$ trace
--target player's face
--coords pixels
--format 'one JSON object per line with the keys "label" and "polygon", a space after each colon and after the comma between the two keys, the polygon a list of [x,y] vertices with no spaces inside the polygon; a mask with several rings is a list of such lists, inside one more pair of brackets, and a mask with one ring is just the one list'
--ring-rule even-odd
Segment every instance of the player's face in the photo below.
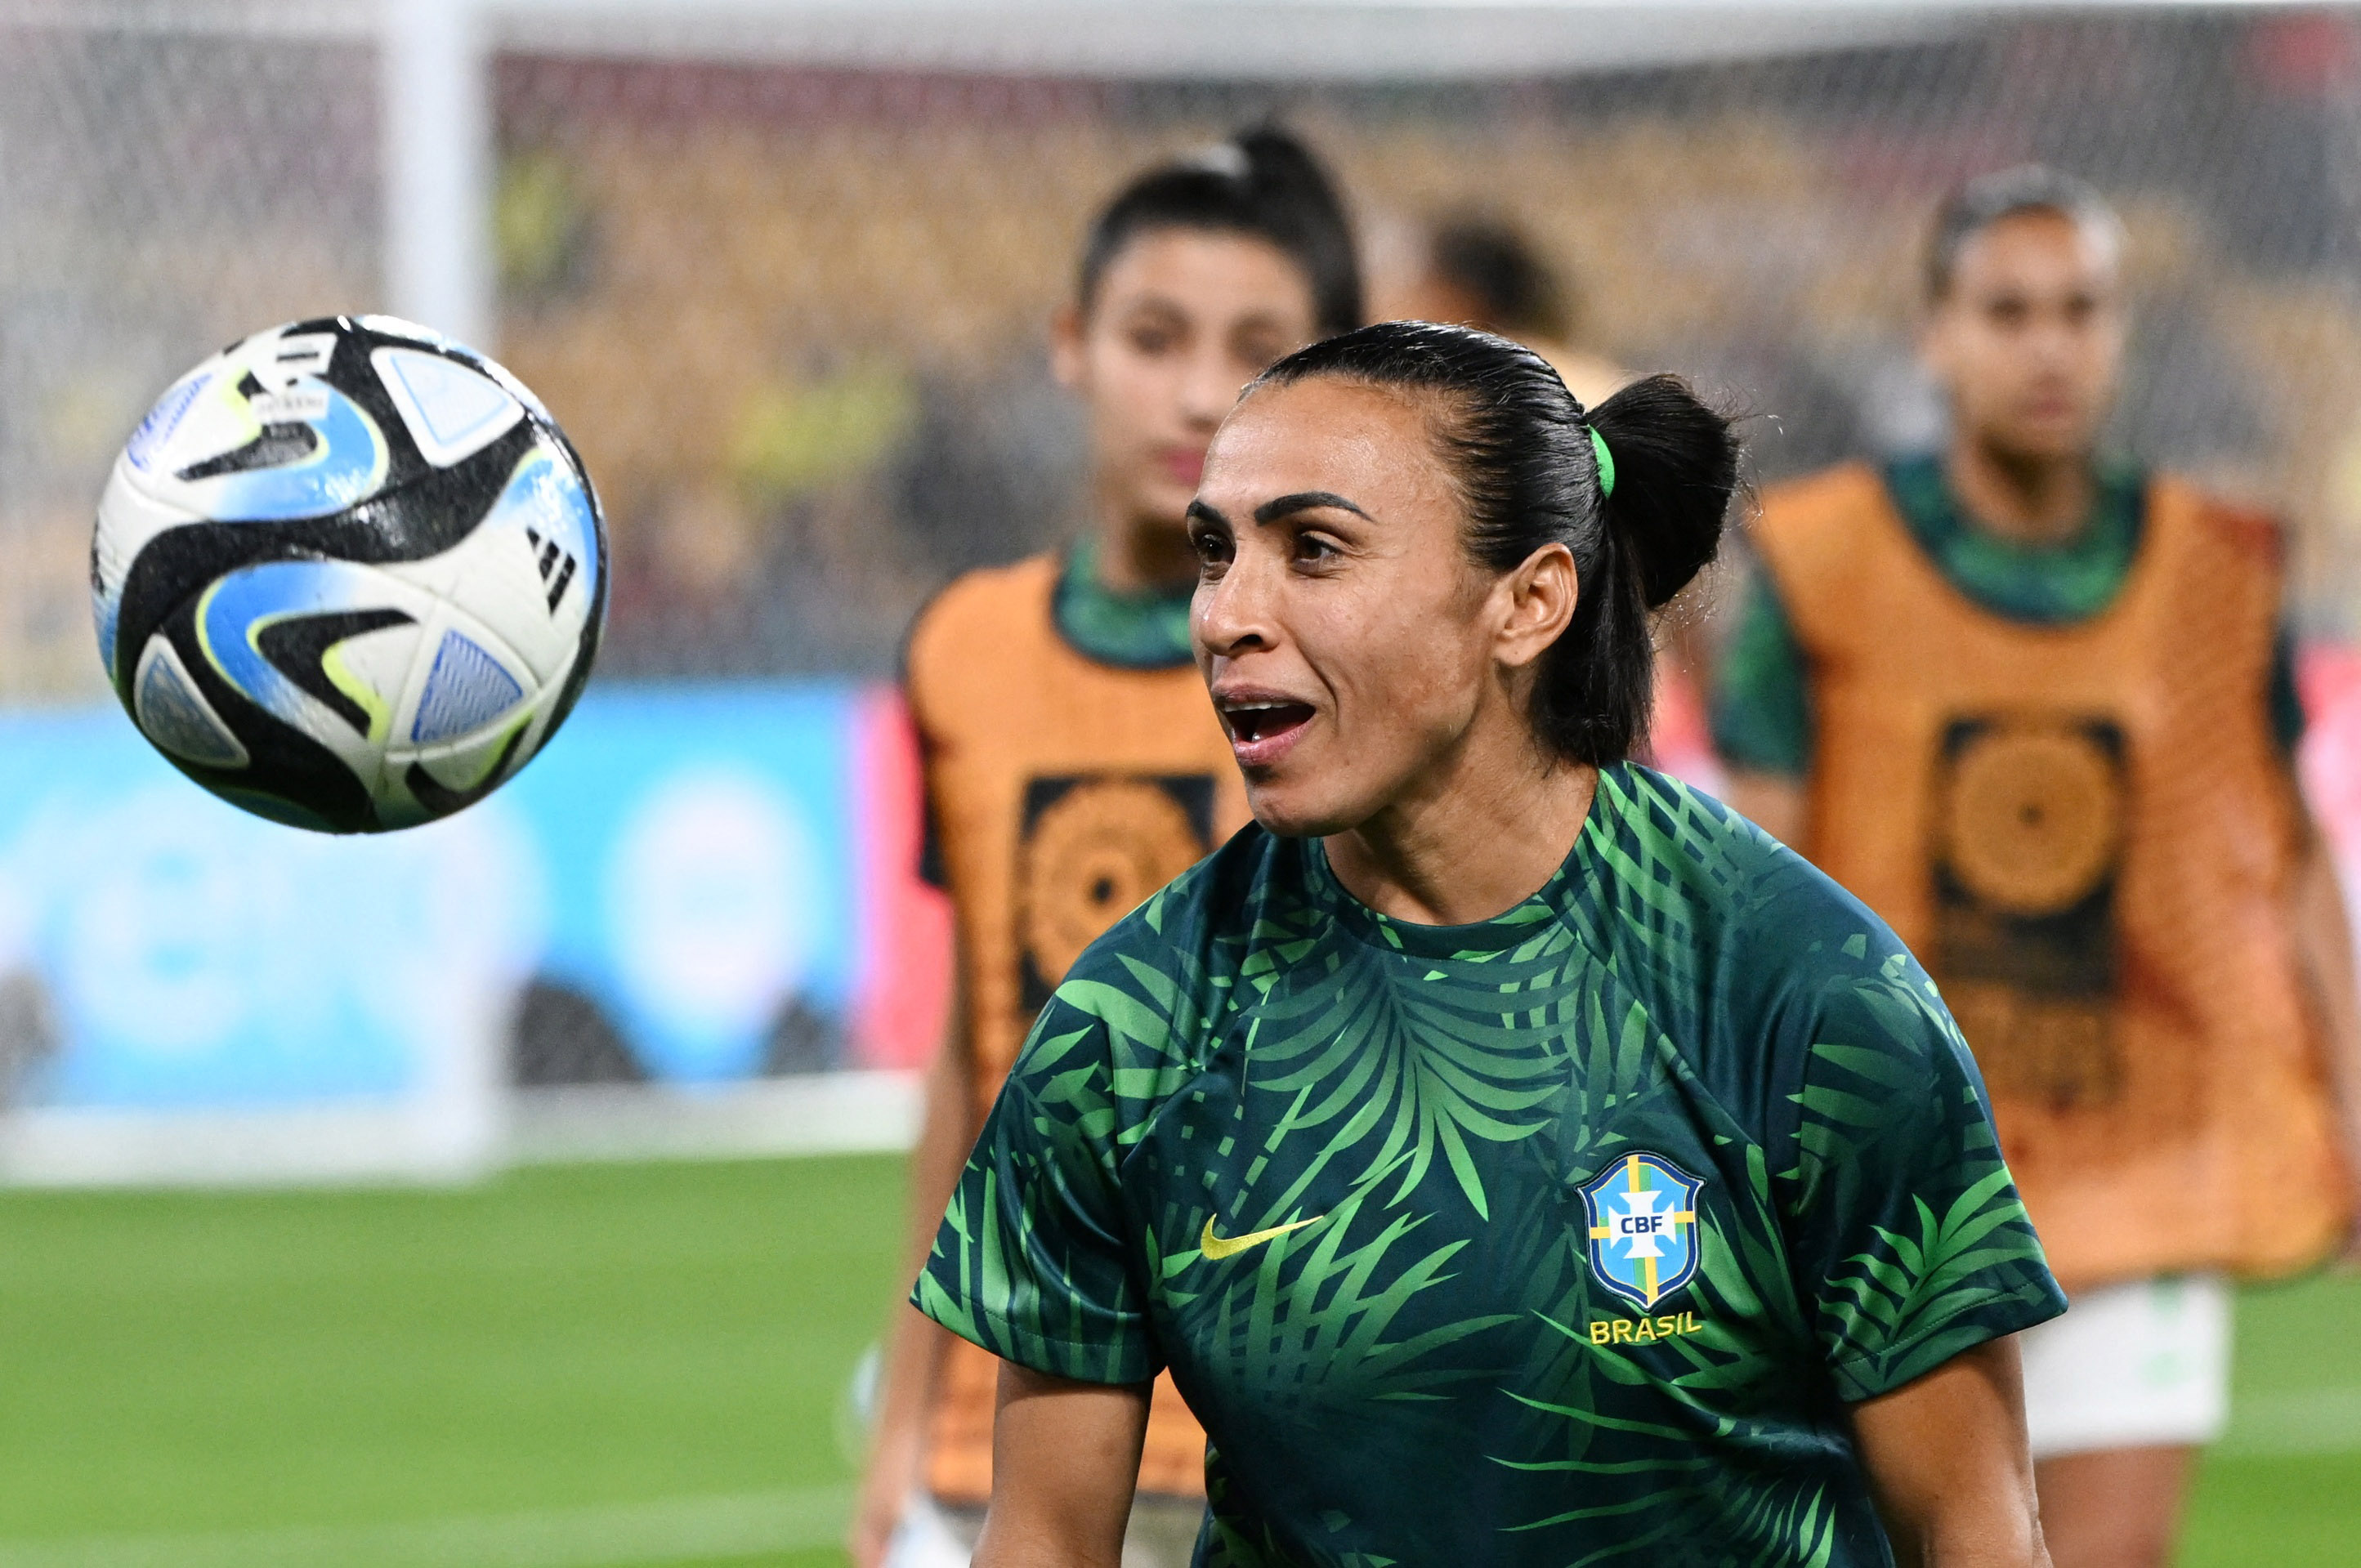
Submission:
{"label": "player's face", "polygon": [[1313,336],[1316,318],[1310,286],[1299,266],[1277,247],[1250,236],[1193,228],[1150,230],[1129,242],[1106,268],[1090,315],[1061,313],[1052,337],[1059,379],[1081,392],[1088,403],[1095,488],[1100,505],[1126,521],[1179,528],[1201,478],[1208,444],[1246,380]]}
{"label": "player's face", "polygon": [[2125,337],[2113,240],[2056,212],[2031,212],[2003,218],[1970,238],[1957,258],[1950,289],[1930,315],[1924,342],[1927,361],[1947,390],[1960,433],[2004,456],[2036,462],[2084,457],[2094,446],[2115,391]]}
{"label": "player's face", "polygon": [[1500,711],[1498,593],[1462,545],[1463,510],[1422,412],[1400,395],[1324,378],[1259,391],[1237,408],[1213,443],[1190,529],[1202,570],[1191,613],[1195,652],[1231,740],[1257,819],[1274,832],[1301,837],[1348,831],[1404,798],[1467,738],[1488,707]]}

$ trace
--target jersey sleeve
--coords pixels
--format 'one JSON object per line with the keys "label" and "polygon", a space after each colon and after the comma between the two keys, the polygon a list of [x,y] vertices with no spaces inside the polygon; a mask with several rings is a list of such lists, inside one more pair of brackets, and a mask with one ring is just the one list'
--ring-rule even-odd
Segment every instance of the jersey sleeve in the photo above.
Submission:
{"label": "jersey sleeve", "polygon": [[2283,751],[2291,755],[2298,750],[2306,731],[2308,720],[2298,681],[2296,637],[2291,628],[2282,621],[2274,638],[2268,699],[2273,733]]}
{"label": "jersey sleeve", "polygon": [[1854,1401],[1890,1391],[1978,1344],[2059,1315],[2066,1306],[2002,1157],[1981,1074],[1926,972],[1864,912],[1865,926],[1818,956],[1817,991],[1782,1030],[1781,1052],[1801,1064],[1786,1214],[1799,1297],[1840,1398]]}
{"label": "jersey sleeve", "polygon": [[1123,1385],[1150,1379],[1163,1365],[1148,1321],[1146,1286],[1138,1247],[1126,1245],[1117,1170],[1116,1098],[1109,1025],[1073,999],[1080,989],[1070,981],[1044,1010],[1006,1081],[962,1174],[911,1299],[921,1312],[995,1355],[1034,1370],[1083,1381]]}
{"label": "jersey sleeve", "polygon": [[950,890],[949,872],[939,821],[931,787],[922,784],[920,806],[921,834],[916,873],[926,885],[948,894]]}
{"label": "jersey sleeve", "polygon": [[1803,654],[1788,616],[1767,571],[1758,563],[1750,577],[1731,640],[1715,668],[1708,720],[1715,750],[1727,766],[1801,779],[1809,770],[1814,746],[1814,727]]}

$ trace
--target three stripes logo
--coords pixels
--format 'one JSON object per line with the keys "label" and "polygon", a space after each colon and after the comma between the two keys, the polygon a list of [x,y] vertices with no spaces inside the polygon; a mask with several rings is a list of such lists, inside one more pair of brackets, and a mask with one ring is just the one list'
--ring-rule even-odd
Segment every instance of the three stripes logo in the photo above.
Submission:
{"label": "three stripes logo", "polygon": [[549,613],[555,614],[577,571],[578,563],[572,552],[565,551],[555,540],[544,540],[537,529],[528,526],[525,531],[531,545],[539,552],[536,565],[541,578],[547,587],[546,601]]}

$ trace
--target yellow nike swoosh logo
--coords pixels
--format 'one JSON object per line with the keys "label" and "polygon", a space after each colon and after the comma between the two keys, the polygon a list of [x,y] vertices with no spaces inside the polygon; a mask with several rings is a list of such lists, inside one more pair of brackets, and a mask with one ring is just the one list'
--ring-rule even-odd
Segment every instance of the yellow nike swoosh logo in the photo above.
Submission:
{"label": "yellow nike swoosh logo", "polygon": [[1323,1214],[1287,1224],[1229,1238],[1215,1235],[1213,1221],[1209,1216],[1200,1238],[1200,1251],[1209,1260],[1219,1261],[1240,1254],[1288,1234],[1317,1223],[1327,1216]]}

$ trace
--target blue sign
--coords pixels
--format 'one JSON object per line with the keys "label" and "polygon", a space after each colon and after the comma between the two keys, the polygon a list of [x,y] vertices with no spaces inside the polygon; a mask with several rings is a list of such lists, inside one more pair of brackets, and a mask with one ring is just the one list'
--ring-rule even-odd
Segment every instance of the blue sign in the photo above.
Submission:
{"label": "blue sign", "polygon": [[1609,1290],[1646,1310],[1691,1280],[1699,1261],[1697,1201],[1704,1183],[1663,1156],[1635,1151],[1607,1168],[1581,1189],[1589,1216],[1588,1254],[1593,1274]]}
{"label": "blue sign", "polygon": [[544,754],[489,800],[450,818],[396,834],[340,839],[275,826],[219,802],[176,773],[115,709],[0,715],[0,978],[13,1018],[40,1021],[32,1042],[0,1041],[18,1073],[0,1096],[63,1108],[262,1108],[401,1099],[483,1067],[530,991],[568,992],[606,1019],[644,1077],[688,1084],[759,1072],[783,1014],[841,1020],[859,976],[859,691],[847,685],[600,688],[588,695]]}
{"label": "blue sign", "polygon": [[849,1011],[860,968],[860,692],[848,685],[799,686],[614,687],[589,693],[547,751],[495,797],[529,824],[549,907],[538,957],[540,976],[577,989],[608,1011],[642,1066],[655,1079],[700,1083],[742,1078],[761,1071],[766,1039],[791,1003],[837,1022]]}

